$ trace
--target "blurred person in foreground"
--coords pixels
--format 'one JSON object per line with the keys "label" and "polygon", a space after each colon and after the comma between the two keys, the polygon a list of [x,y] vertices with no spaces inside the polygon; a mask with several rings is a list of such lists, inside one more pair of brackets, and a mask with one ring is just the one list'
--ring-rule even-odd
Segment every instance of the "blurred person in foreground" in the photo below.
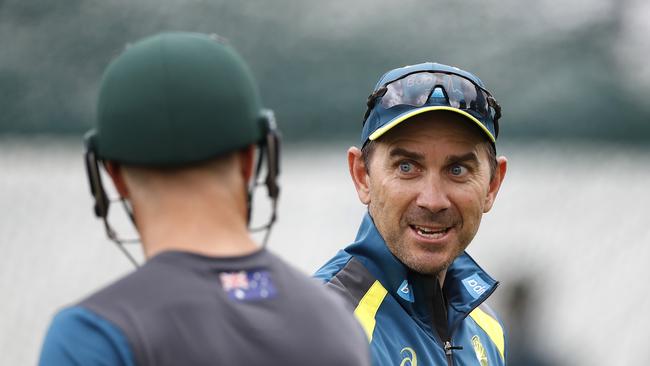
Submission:
{"label": "blurred person in foreground", "polygon": [[[103,219],[109,237],[122,249],[123,242],[107,218],[109,201],[102,186],[99,165],[104,165],[136,227],[148,262],[131,274],[55,315],[42,348],[40,365],[369,365],[369,353],[363,331],[340,299],[257,244],[251,239],[248,228],[253,190],[263,163],[267,164],[265,184],[274,207],[278,194],[277,179],[279,154],[277,134],[271,112],[262,109],[256,85],[248,68],[235,50],[216,37],[193,33],[164,33],[136,42],[108,66],[99,92],[97,127],[87,135],[86,162],[97,215]],[[257,147],[261,152],[255,165]]]}
{"label": "blurred person in foreground", "polygon": [[483,214],[491,209],[506,172],[506,158],[495,156],[500,106],[475,75],[457,68],[434,63],[423,63],[392,70],[382,76],[368,100],[361,137],[361,149],[352,146],[348,151],[349,170],[360,200],[368,209],[354,242],[325,264],[315,275],[344,296],[355,309],[354,313],[366,331],[375,365],[505,365],[506,349],[503,327],[494,313],[484,302],[496,290],[497,282],[481,269],[465,251],[477,232]]}

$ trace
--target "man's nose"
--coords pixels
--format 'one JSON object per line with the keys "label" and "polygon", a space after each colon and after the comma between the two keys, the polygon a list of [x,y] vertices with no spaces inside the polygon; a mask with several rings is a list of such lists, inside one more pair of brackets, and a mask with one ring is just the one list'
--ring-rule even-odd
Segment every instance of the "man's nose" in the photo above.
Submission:
{"label": "man's nose", "polygon": [[416,204],[420,207],[424,208],[432,212],[439,212],[449,208],[451,205],[444,183],[441,181],[440,177],[436,175],[433,175],[423,180],[417,196]]}

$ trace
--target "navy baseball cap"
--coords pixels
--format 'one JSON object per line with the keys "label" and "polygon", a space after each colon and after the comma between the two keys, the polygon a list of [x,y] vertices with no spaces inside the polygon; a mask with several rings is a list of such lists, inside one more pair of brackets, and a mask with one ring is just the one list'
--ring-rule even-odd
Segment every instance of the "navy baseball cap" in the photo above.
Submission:
{"label": "navy baseball cap", "polygon": [[490,142],[495,145],[499,130],[498,121],[501,116],[501,108],[479,78],[473,74],[455,67],[429,62],[392,69],[380,78],[368,100],[361,137],[361,145],[378,138],[395,126],[413,117],[430,111],[443,110],[460,114],[480,128]]}

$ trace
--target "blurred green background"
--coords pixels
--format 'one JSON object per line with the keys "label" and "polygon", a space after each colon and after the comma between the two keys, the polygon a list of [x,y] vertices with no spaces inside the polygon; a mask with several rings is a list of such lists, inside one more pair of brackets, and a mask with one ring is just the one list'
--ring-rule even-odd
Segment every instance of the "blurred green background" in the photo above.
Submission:
{"label": "blurred green background", "polygon": [[650,320],[645,313],[650,301],[642,280],[650,253],[650,227],[648,223],[650,159],[650,2],[646,0],[534,0],[366,0],[354,1],[274,0],[0,0],[0,208],[0,294],[0,350],[0,365],[36,364],[44,332],[54,313],[133,269],[109,241],[93,214],[83,163],[81,134],[93,124],[98,84],[105,66],[129,43],[161,31],[177,30],[216,33],[228,39],[248,61],[259,82],[265,105],[275,110],[288,148],[284,151],[279,219],[269,243],[271,249],[309,274],[353,239],[365,207],[359,203],[346,171],[345,148],[358,140],[367,96],[381,74],[392,68],[431,60],[464,68],[480,76],[504,108],[498,150],[509,158],[508,173],[494,208],[484,219],[478,235],[468,250],[503,285],[489,300],[505,319],[511,343],[510,365],[650,365],[650,350],[645,346]]}
{"label": "blurred green background", "polygon": [[646,61],[650,48],[647,6],[641,0],[581,0],[563,4],[549,0],[526,2],[514,0],[495,1],[453,0],[419,1],[335,1],[256,0],[242,1],[160,0],[125,1],[41,0],[0,0],[0,133],[23,134],[40,133],[79,134],[88,129],[94,119],[94,102],[101,73],[107,64],[127,43],[163,30],[185,30],[219,34],[229,40],[249,62],[259,82],[265,103],[275,110],[287,141],[322,138],[350,140],[358,135],[365,100],[380,75],[391,68],[432,60],[457,66],[477,73],[503,106],[502,139],[574,138],[642,143],[650,140],[650,67]]}

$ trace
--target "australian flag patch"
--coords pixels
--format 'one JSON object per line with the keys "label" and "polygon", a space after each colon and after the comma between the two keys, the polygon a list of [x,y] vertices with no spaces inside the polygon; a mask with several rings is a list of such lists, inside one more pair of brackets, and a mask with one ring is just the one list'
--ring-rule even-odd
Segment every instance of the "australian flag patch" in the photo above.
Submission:
{"label": "australian flag patch", "polygon": [[277,291],[272,281],[270,272],[266,270],[253,270],[247,271],[244,270],[240,271],[220,272],[219,277],[223,289],[231,300],[240,301],[249,301],[270,299],[276,296]]}

